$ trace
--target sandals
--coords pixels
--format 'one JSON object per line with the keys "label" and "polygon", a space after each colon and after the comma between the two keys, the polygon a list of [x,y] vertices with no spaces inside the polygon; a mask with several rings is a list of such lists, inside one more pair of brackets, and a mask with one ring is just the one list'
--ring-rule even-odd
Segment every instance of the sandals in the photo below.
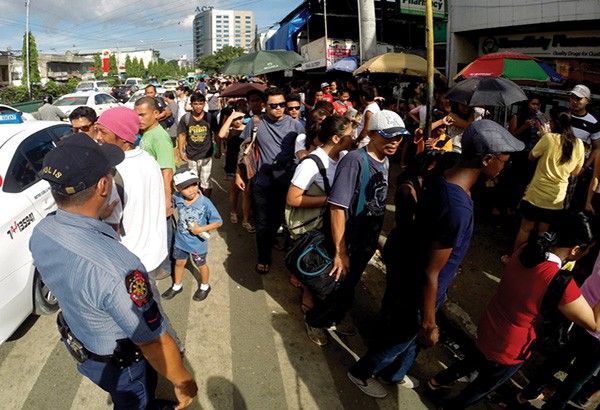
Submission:
{"label": "sandals", "polygon": [[250,233],[252,234],[256,232],[256,230],[254,226],[251,223],[247,222],[243,222],[242,225],[242,227],[246,229],[248,233]]}
{"label": "sandals", "polygon": [[256,273],[261,274],[266,274],[269,272],[270,268],[269,264],[265,264],[257,263],[255,267],[255,269]]}
{"label": "sandals", "polygon": [[237,224],[238,222],[238,217],[237,213],[233,212],[231,212],[230,215],[230,222],[233,224]]}

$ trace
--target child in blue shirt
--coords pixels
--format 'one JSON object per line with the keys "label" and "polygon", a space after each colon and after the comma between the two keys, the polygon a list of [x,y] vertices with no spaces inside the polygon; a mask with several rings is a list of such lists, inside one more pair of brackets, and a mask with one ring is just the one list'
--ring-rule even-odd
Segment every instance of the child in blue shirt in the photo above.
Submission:
{"label": "child in blue shirt", "polygon": [[173,256],[175,260],[174,281],[173,286],[162,294],[163,299],[171,299],[182,291],[182,283],[185,266],[189,257],[192,264],[200,275],[201,285],[193,296],[193,300],[200,301],[205,300],[211,289],[209,283],[209,271],[206,261],[208,246],[209,231],[222,227],[222,219],[214,205],[208,198],[201,194],[198,184],[199,179],[196,173],[188,169],[174,174],[174,182],[178,192],[173,194],[173,207],[177,210],[179,215],[175,237]]}

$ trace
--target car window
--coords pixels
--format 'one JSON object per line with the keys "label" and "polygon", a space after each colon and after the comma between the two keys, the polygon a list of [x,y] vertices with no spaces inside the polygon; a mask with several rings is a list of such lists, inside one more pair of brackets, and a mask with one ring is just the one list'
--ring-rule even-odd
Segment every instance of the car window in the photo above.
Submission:
{"label": "car window", "polygon": [[0,115],[9,114],[13,114],[18,112],[20,112],[16,110],[8,107],[0,107]]}
{"label": "car window", "polygon": [[110,86],[107,82],[103,81],[99,81],[98,83],[97,81],[97,87],[110,87]]}
{"label": "car window", "polygon": [[117,103],[117,100],[111,96],[107,94],[101,94],[103,97],[104,103],[107,104],[113,104]]}
{"label": "car window", "polygon": [[104,103],[104,100],[102,95],[100,94],[96,94],[94,98],[95,105],[100,105]]}
{"label": "car window", "polygon": [[57,100],[54,104],[54,105],[59,106],[67,106],[86,105],[87,103],[88,97],[86,96],[82,96],[78,97],[74,96],[69,96],[71,97],[62,97]]}
{"label": "car window", "polygon": [[10,193],[19,193],[35,183],[40,179],[38,175],[41,170],[44,156],[63,138],[70,133],[70,127],[65,125],[51,127],[40,131],[32,135],[23,141],[17,149],[9,166],[5,181],[3,185],[3,191]]}
{"label": "car window", "polygon": [[79,89],[93,89],[93,83],[91,82],[82,82],[76,87]]}

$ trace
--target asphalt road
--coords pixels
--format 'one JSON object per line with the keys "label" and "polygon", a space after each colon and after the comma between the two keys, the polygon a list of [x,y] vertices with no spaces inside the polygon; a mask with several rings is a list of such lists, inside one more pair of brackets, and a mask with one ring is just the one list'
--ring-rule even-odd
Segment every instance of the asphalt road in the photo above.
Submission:
{"label": "asphalt road", "polygon": [[[163,305],[180,338],[185,341],[187,365],[193,370],[199,387],[199,395],[191,408],[226,409],[419,409],[434,408],[423,393],[423,389],[411,390],[400,387],[388,387],[389,396],[378,401],[362,394],[346,377],[346,371],[356,358],[366,351],[366,345],[373,332],[385,281],[384,274],[375,264],[369,266],[359,286],[355,305],[351,315],[360,332],[357,336],[331,338],[327,347],[316,346],[307,338],[300,309],[300,292],[289,284],[288,275],[281,262],[282,253],[274,250],[274,264],[269,275],[259,276],[254,272],[255,252],[254,236],[249,234],[239,225],[232,225],[228,219],[226,189],[230,182],[224,181],[221,160],[213,162],[214,200],[224,219],[224,226],[210,238],[208,261],[211,272],[212,292],[204,302],[194,302],[191,297],[197,284],[190,274],[186,274],[183,292]],[[108,395],[78,373],[74,362],[58,338],[54,316],[30,317],[13,336],[0,347],[0,408],[8,409],[111,409]],[[495,285],[496,253],[500,252],[489,239],[488,233],[476,237],[471,253],[475,257],[463,267],[464,275],[451,292],[452,298],[468,312],[460,311],[460,315],[477,317]],[[448,351],[441,346],[423,351],[410,373],[423,382],[451,361]],[[173,398],[171,387],[164,379],[159,385],[158,397]],[[159,282],[161,292],[170,286],[170,279]]]}

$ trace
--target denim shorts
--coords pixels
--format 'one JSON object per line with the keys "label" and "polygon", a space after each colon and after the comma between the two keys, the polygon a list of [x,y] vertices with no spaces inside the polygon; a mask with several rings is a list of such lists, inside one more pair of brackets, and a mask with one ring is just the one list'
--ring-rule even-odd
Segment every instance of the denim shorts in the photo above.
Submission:
{"label": "denim shorts", "polygon": [[197,252],[193,252],[189,253],[175,247],[173,250],[173,258],[176,260],[184,260],[189,258],[195,267],[199,267],[206,264],[206,259],[207,253],[201,254]]}

